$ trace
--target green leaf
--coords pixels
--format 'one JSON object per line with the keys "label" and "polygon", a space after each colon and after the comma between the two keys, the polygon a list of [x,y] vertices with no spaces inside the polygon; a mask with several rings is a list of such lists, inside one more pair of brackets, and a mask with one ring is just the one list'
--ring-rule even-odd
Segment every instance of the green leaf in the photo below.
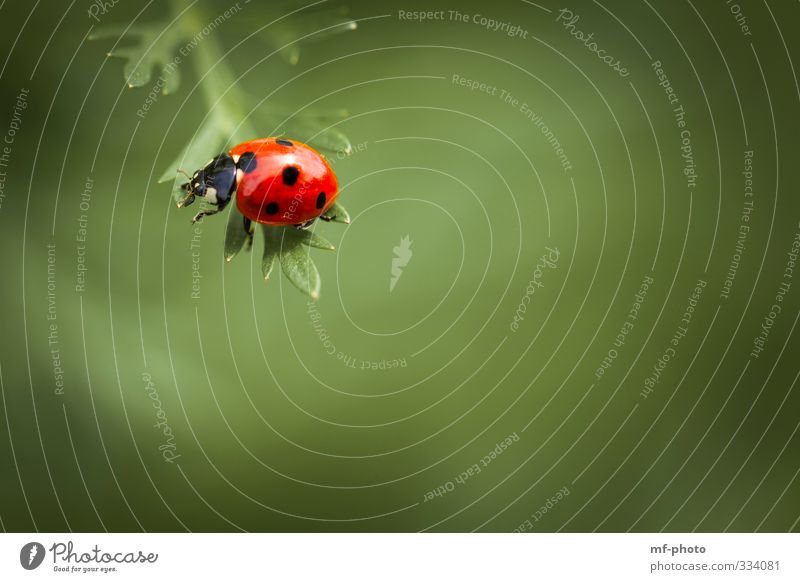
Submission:
{"label": "green leaf", "polygon": [[317,234],[313,231],[308,229],[300,229],[293,227],[283,229],[283,243],[284,247],[294,246],[300,244],[325,250],[334,250],[335,246],[322,236]]}
{"label": "green leaf", "polygon": [[[222,150],[230,136],[226,130],[228,123],[222,121],[218,115],[211,113],[192,139],[188,136],[189,140],[180,153],[158,180],[160,183],[175,179],[180,169],[190,174],[205,165],[211,158]],[[184,181],[182,177],[178,179],[179,185]],[[172,195],[176,194],[175,187]]]}
{"label": "green leaf", "polygon": [[178,208],[182,208],[192,203],[193,202],[186,203],[189,201],[186,190],[182,189],[182,185],[187,180],[182,176],[176,176],[171,193],[173,200]]}
{"label": "green leaf", "polygon": [[262,260],[262,273],[265,280],[269,280],[272,271],[277,258],[281,251],[281,242],[279,238],[275,236],[271,236],[268,231],[271,227],[265,226],[263,228],[265,236],[264,248]]}
{"label": "green leaf", "polygon": [[248,234],[244,227],[244,217],[238,210],[234,204],[229,212],[224,243],[224,256],[226,261],[229,262],[240,252],[249,238]]}
{"label": "green leaf", "polygon": [[285,135],[296,140],[307,143],[318,149],[331,153],[338,153],[346,156],[352,152],[352,146],[348,138],[337,128],[332,123],[333,119],[346,117],[347,113],[340,110],[326,113],[322,112],[294,113],[274,109],[271,104],[266,103],[267,111],[260,111],[254,115],[271,135]]}
{"label": "green leaf", "polygon": [[301,45],[320,41],[341,33],[357,29],[357,23],[351,19],[345,17],[346,7],[327,7],[318,9],[303,10],[277,22],[269,28],[264,40],[269,44],[288,62],[293,65],[299,63]]}
{"label": "green leaf", "polygon": [[90,40],[105,40],[111,38],[117,39],[124,35],[140,35],[146,30],[146,25],[140,24],[132,24],[130,25],[103,25],[94,28],[87,38]]}
{"label": "green leaf", "polygon": [[283,243],[280,250],[280,261],[283,272],[292,284],[315,300],[319,298],[321,283],[319,273],[308,251],[301,245],[296,243],[298,239],[286,240],[290,238],[285,236],[281,239]]}
{"label": "green leaf", "polygon": [[133,41],[133,44],[112,49],[109,56],[122,58],[126,60],[123,71],[129,87],[138,87],[146,85],[151,81],[153,68],[157,69],[159,76],[157,85],[165,95],[175,91],[179,86],[180,81],[178,61],[175,56],[179,46],[185,41],[186,35],[183,27],[170,23],[167,19],[135,26],[124,29],[118,26],[99,27],[89,36],[90,40],[110,39],[115,37]]}
{"label": "green leaf", "polygon": [[335,250],[335,246],[330,241],[310,230],[301,230],[303,234],[300,239],[301,243],[307,246],[325,250]]}
{"label": "green leaf", "polygon": [[[319,123],[327,122],[328,123],[341,120],[350,116],[349,110],[343,108],[335,109],[320,109],[310,107],[303,108],[299,115],[305,119],[311,121],[315,121]],[[274,106],[270,107],[274,111],[284,113],[286,118],[294,114],[296,110],[284,108],[277,108]]]}
{"label": "green leaf", "polygon": [[335,222],[350,224],[351,220],[349,214],[341,204],[337,200],[322,216],[326,219]]}
{"label": "green leaf", "polygon": [[286,122],[285,126],[287,131],[298,140],[308,143],[317,149],[323,150],[330,153],[340,153],[343,155],[349,155],[352,151],[352,145],[348,138],[337,128],[330,125],[324,125],[320,122],[300,117]]}

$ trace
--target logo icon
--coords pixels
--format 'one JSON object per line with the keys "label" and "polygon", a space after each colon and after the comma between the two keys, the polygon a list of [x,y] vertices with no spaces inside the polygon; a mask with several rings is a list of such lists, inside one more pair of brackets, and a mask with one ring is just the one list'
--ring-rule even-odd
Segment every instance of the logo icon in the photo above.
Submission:
{"label": "logo icon", "polygon": [[399,245],[393,248],[394,255],[391,265],[391,276],[389,290],[393,291],[403,272],[403,268],[407,266],[411,259],[412,255],[411,246],[413,242],[408,235],[401,238]]}
{"label": "logo icon", "polygon": [[37,542],[30,542],[23,546],[20,552],[20,562],[23,568],[27,570],[33,570],[40,566],[45,557],[45,549],[43,545]]}

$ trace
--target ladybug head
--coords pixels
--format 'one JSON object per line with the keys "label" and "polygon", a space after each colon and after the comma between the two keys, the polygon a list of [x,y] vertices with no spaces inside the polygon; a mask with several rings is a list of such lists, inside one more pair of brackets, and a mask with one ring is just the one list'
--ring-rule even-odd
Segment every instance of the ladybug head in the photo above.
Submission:
{"label": "ladybug head", "polygon": [[189,181],[180,187],[188,193],[180,206],[188,206],[194,202],[195,197],[201,197],[207,202],[214,205],[223,205],[229,201],[235,187],[236,167],[232,158],[226,154],[221,154],[211,160],[201,169],[194,172]]}

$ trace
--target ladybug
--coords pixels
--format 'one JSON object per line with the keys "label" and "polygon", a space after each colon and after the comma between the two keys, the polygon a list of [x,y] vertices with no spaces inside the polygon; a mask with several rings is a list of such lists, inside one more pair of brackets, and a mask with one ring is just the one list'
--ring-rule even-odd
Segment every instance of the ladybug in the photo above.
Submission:
{"label": "ladybug", "polygon": [[299,228],[307,228],[318,218],[328,221],[335,217],[324,214],[333,206],[338,194],[338,184],[335,174],[324,156],[306,144],[292,140],[272,137],[247,141],[235,146],[227,153],[218,155],[191,176],[185,174],[190,181],[180,186],[187,194],[178,207],[189,206],[198,196],[214,208],[199,212],[193,219],[193,223],[223,210],[235,195],[237,208],[244,217],[244,229],[252,235],[252,221],[267,225],[293,225]]}

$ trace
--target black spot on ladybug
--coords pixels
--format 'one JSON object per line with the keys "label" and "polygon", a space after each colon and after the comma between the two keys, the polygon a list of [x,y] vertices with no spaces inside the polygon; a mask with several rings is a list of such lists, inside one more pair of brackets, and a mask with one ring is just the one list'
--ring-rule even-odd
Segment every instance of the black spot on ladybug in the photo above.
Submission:
{"label": "black spot on ladybug", "polygon": [[243,170],[245,173],[249,173],[256,169],[257,163],[256,156],[254,152],[244,152],[240,157],[237,163],[238,168]]}
{"label": "black spot on ladybug", "polygon": [[279,205],[275,202],[271,202],[266,205],[266,206],[265,210],[267,215],[272,215],[277,213],[279,209]]}
{"label": "black spot on ladybug", "polygon": [[282,176],[283,183],[288,186],[294,185],[297,181],[299,175],[299,171],[296,167],[292,166],[288,166],[283,169]]}
{"label": "black spot on ladybug", "polygon": [[275,139],[276,143],[283,146],[289,147],[293,147],[295,145],[290,141],[282,139]]}
{"label": "black spot on ladybug", "polygon": [[323,208],[327,200],[325,192],[320,192],[316,200],[316,208],[319,209]]}

